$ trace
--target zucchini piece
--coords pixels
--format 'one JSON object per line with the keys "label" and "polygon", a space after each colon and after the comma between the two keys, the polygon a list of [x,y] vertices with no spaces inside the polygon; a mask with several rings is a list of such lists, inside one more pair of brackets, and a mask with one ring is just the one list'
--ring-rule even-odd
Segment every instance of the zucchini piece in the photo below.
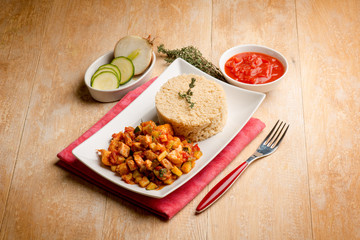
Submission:
{"label": "zucchini piece", "polygon": [[119,80],[114,72],[108,71],[104,71],[106,72],[102,72],[95,76],[92,81],[91,84],[92,87],[101,90],[108,90],[115,89],[119,87]]}
{"label": "zucchini piece", "polygon": [[189,161],[188,161],[184,163],[183,164],[181,167],[181,171],[184,173],[188,173],[190,172],[192,167],[192,163]]}
{"label": "zucchini piece", "polygon": [[126,83],[131,80],[134,75],[135,69],[133,62],[129,58],[122,56],[116,58],[110,63],[118,67],[121,73],[120,85],[122,85]]}
{"label": "zucchini piece", "polygon": [[104,68],[100,69],[97,69],[96,71],[93,75],[91,79],[91,83],[92,82],[94,78],[98,75],[103,72],[111,72],[115,74],[119,81],[120,81],[120,78],[118,74],[113,69],[109,68]]}
{"label": "zucchini piece", "polygon": [[94,77],[96,77],[99,73],[103,72],[108,71],[114,72],[119,80],[120,82],[121,74],[121,73],[117,66],[110,64],[105,64],[101,66],[100,66],[93,75],[91,79],[91,83],[93,81]]}
{"label": "zucchini piece", "polygon": [[151,182],[146,186],[146,190],[153,190],[158,188],[158,187],[155,183]]}
{"label": "zucchini piece", "polygon": [[101,66],[100,65],[99,69],[109,69],[109,68],[114,70],[117,74],[119,77],[120,80],[121,78],[121,72],[119,68],[115,65],[111,64],[105,64]]}
{"label": "zucchini piece", "polygon": [[179,177],[183,174],[181,171],[182,170],[179,170],[176,166],[172,166],[174,167],[171,169],[171,172]]}

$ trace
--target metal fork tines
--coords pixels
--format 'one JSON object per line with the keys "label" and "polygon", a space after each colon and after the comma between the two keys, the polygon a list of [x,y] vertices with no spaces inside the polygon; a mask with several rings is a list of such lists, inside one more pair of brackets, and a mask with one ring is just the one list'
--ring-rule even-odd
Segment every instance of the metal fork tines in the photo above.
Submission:
{"label": "metal fork tines", "polygon": [[253,155],[245,161],[249,164],[255,160],[266,156],[274,152],[279,146],[289,127],[289,125],[282,121],[278,120],[275,125],[270,132],[265,138]]}

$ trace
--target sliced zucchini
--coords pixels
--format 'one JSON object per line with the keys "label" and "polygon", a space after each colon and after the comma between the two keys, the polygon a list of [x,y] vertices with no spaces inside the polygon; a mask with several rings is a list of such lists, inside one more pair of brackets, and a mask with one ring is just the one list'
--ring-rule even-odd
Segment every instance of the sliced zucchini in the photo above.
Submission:
{"label": "sliced zucchini", "polygon": [[102,72],[109,71],[114,72],[119,80],[120,82],[121,74],[121,73],[117,66],[110,64],[105,64],[101,66],[100,66],[93,75],[91,79],[91,83],[95,77],[100,73]]}
{"label": "sliced zucchini", "polygon": [[93,75],[91,79],[91,83],[92,82],[94,78],[98,75],[103,72],[110,72],[114,73],[119,80],[120,82],[120,78],[117,72],[110,68],[101,68],[103,69],[98,69]]}
{"label": "sliced zucchini", "polygon": [[114,70],[117,74],[119,77],[120,80],[121,76],[121,72],[119,68],[115,65],[111,64],[105,64],[101,66],[100,65],[99,69],[103,69],[105,68],[109,69],[109,68]]}
{"label": "sliced zucchini", "polygon": [[129,58],[122,56],[116,58],[110,63],[114,65],[115,65],[120,69],[121,75],[120,81],[120,85],[122,85],[126,83],[131,80],[134,75],[135,70],[133,62]]}
{"label": "sliced zucchini", "polygon": [[118,78],[114,72],[110,71],[106,71],[98,74],[94,77],[91,83],[91,86],[94,88],[101,90],[109,90],[118,88],[120,84],[119,85],[120,82]]}

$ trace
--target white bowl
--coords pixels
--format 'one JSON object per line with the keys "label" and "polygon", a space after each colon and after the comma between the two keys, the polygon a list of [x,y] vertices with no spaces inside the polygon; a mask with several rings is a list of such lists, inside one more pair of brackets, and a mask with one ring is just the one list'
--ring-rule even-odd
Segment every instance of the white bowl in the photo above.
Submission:
{"label": "white bowl", "polygon": [[[258,45],[248,44],[250,45],[241,45],[231,48],[224,52],[220,58],[219,63],[220,69],[223,74],[228,82],[233,85],[246,89],[254,91],[266,93],[272,90],[278,86],[284,78],[288,70],[288,64],[286,58],[282,54],[277,51],[270,48],[264,46]],[[237,81],[232,78],[225,73],[225,62],[232,57],[237,54],[241,53],[244,52],[255,52],[262,53],[268,55],[277,59],[283,64],[285,72],[282,76],[274,81],[268,83],[260,84],[250,84]]]}
{"label": "white bowl", "polygon": [[91,77],[101,65],[107,64],[111,62],[114,56],[112,51],[100,57],[91,64],[87,70],[84,77],[85,83],[92,97],[96,100],[100,102],[113,102],[118,100],[122,98],[126,94],[130,91],[136,88],[149,80],[151,76],[156,60],[156,56],[154,52],[153,53],[152,61],[150,65],[144,73],[140,75],[134,77],[127,83],[123,85],[116,89],[110,90],[102,90],[96,89],[90,86],[91,82]]}

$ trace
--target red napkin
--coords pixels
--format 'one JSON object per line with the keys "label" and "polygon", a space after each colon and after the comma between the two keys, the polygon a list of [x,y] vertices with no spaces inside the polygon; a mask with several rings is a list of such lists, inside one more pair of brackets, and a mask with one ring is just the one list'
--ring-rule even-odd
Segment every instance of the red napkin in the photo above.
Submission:
{"label": "red napkin", "polygon": [[93,126],[81,136],[58,154],[57,155],[60,160],[57,164],[74,173],[82,177],[88,181],[120,197],[129,201],[134,204],[163,217],[166,219],[170,219],[184,207],[206,187],[211,181],[216,176],[240,153],[242,149],[256,137],[266,125],[258,119],[252,117],[235,138],[201,171],[194,177],[181,187],[164,198],[157,199],[140,195],[122,188],[107,180],[91,170],[79,161],[72,153],[73,149],[100,129],[111,120],[125,108],[147,88],[157,78],[154,78],[126,95],[104,116]]}

